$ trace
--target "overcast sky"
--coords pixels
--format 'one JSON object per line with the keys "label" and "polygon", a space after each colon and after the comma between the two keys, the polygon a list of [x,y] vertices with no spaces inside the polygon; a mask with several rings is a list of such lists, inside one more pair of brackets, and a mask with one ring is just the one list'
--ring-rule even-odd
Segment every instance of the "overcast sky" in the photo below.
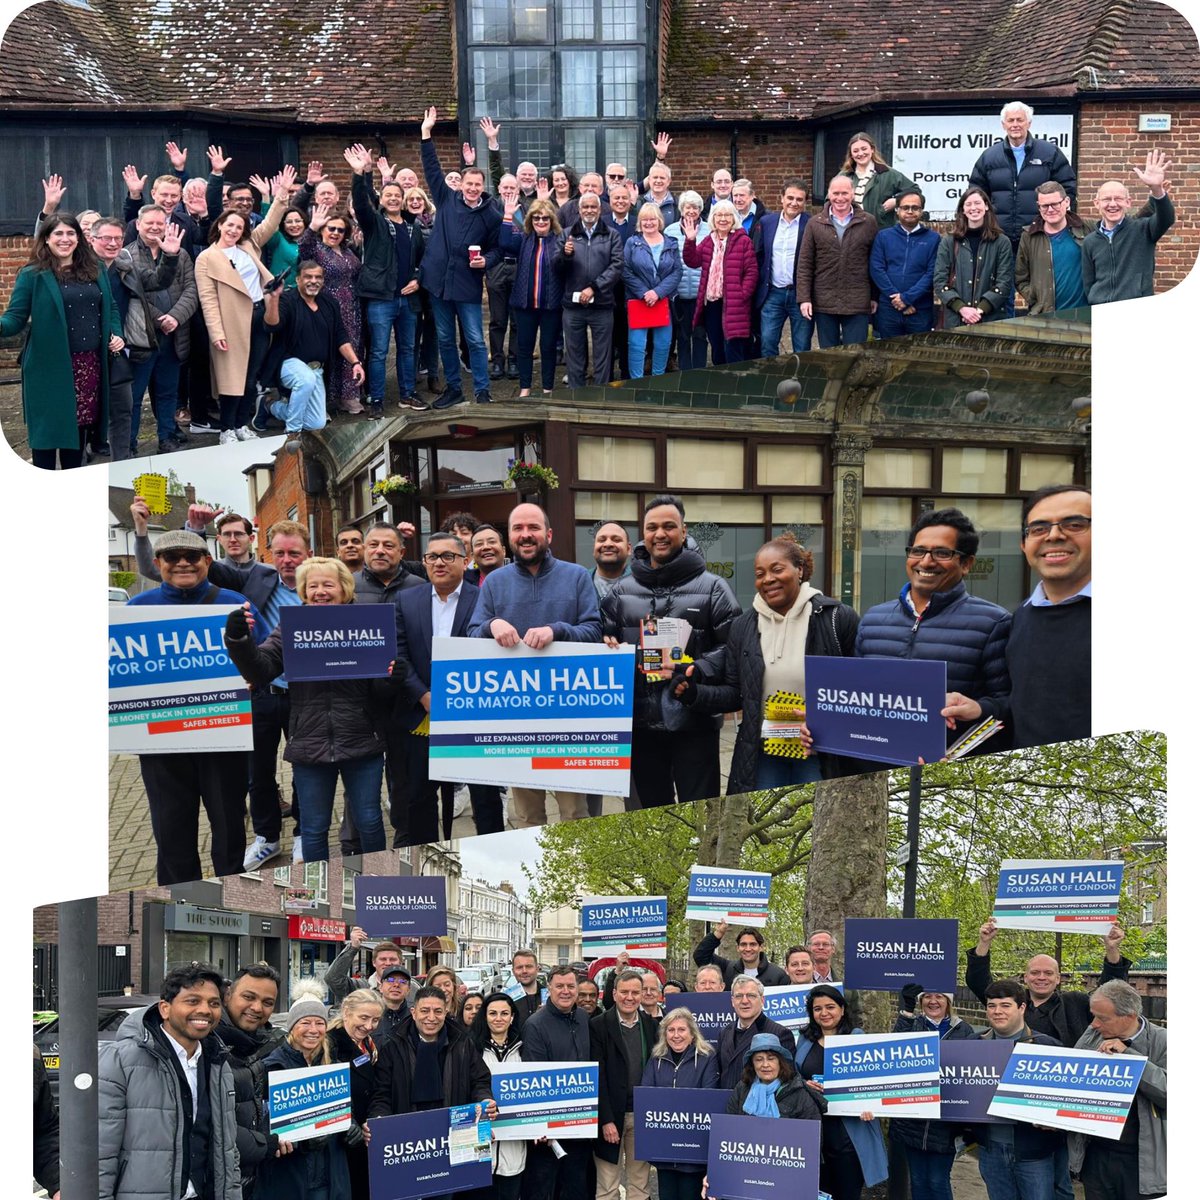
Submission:
{"label": "overcast sky", "polygon": [[538,829],[521,829],[490,835],[465,838],[458,843],[464,874],[497,885],[503,880],[509,881],[520,896],[526,897],[530,882],[521,868],[526,863],[536,869],[541,853],[536,841]]}

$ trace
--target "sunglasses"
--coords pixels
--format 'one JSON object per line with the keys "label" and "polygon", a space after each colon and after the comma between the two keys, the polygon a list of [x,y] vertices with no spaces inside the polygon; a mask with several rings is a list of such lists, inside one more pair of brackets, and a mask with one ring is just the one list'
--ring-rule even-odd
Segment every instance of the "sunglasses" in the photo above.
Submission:
{"label": "sunglasses", "polygon": [[610,179],[619,181],[624,180],[628,177],[624,174],[608,173],[607,177]]}
{"label": "sunglasses", "polygon": [[203,558],[207,557],[206,552],[196,549],[169,549],[159,552],[158,556],[169,565],[175,565],[182,561],[186,561],[189,565],[198,565]]}
{"label": "sunglasses", "polygon": [[344,235],[347,231],[345,227],[335,227],[327,226],[326,231],[331,234],[340,234]]}

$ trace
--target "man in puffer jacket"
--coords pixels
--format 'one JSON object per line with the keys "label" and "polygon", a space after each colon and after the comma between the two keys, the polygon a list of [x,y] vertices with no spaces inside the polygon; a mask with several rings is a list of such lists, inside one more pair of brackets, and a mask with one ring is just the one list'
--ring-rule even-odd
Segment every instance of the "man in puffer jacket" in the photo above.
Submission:
{"label": "man in puffer jacket", "polygon": [[221,975],[205,964],[192,964],[172,970],[163,980],[160,1002],[129,1014],[114,1041],[101,1043],[99,1065],[99,1200],[165,1200],[218,1197],[222,1200],[242,1200],[235,1111],[235,1086],[226,1048],[214,1032],[221,1017]]}
{"label": "man in puffer jacket", "polygon": [[[696,543],[688,537],[683,502],[673,495],[651,498],[643,516],[643,539],[634,550],[630,575],[617,582],[601,606],[606,643],[625,641],[641,647],[650,627],[665,619],[683,620],[691,627],[686,645],[679,647],[685,659],[697,661],[700,671],[719,677],[729,628],[742,610],[727,582],[709,572]],[[669,650],[664,653],[661,669],[653,669],[640,648],[638,669],[635,673],[634,712],[632,737],[632,776],[642,808],[715,796],[720,792],[719,733],[723,717],[692,712],[667,695],[673,667]]]}
{"label": "man in puffer jacket", "polygon": [[[870,658],[887,657],[945,661],[948,693],[958,692],[978,700],[984,718],[1000,713],[1011,687],[1005,657],[1012,617],[1000,606],[967,593],[963,580],[972,568],[980,537],[969,519],[957,507],[923,513],[912,528],[906,551],[907,582],[897,600],[874,606],[862,615],[856,638],[855,657]],[[1001,747],[989,743],[989,750]]]}

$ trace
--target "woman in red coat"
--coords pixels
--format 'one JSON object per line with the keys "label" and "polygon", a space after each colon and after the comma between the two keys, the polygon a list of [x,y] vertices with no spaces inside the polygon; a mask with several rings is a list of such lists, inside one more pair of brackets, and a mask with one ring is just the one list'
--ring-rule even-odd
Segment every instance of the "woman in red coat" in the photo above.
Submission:
{"label": "woman in red coat", "polygon": [[752,302],[758,279],[758,265],[751,240],[743,229],[731,201],[718,201],[712,208],[709,219],[711,235],[698,244],[696,238],[699,222],[694,215],[684,217],[681,224],[685,237],[683,257],[687,266],[702,268],[695,308],[694,325],[703,325],[712,348],[712,360],[715,364],[743,362],[750,356]]}

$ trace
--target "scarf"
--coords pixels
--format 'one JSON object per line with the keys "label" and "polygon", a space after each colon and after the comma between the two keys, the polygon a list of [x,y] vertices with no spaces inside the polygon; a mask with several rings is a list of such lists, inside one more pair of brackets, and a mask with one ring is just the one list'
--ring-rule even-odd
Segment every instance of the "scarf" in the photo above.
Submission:
{"label": "scarf", "polygon": [[714,231],[710,236],[710,240],[713,246],[705,297],[707,303],[723,300],[724,290],[724,283],[723,276],[724,270],[723,263],[729,237],[721,238]]}
{"label": "scarf", "polygon": [[774,1118],[778,1118],[780,1115],[775,1096],[781,1086],[778,1079],[769,1084],[764,1084],[761,1080],[755,1079],[743,1104],[743,1111],[745,1115]]}
{"label": "scarf", "polygon": [[876,173],[876,169],[873,162],[869,166],[865,174],[859,176],[856,171],[854,178],[855,178],[854,200],[859,207],[863,207],[863,199],[867,188]]}
{"label": "scarf", "polygon": [[753,607],[758,616],[758,629],[764,668],[762,692],[764,699],[779,690],[793,691],[804,696],[804,657],[807,643],[812,601],[821,593],[805,581],[800,586],[799,596],[787,613],[781,614],[772,609],[761,596],[755,595]]}

